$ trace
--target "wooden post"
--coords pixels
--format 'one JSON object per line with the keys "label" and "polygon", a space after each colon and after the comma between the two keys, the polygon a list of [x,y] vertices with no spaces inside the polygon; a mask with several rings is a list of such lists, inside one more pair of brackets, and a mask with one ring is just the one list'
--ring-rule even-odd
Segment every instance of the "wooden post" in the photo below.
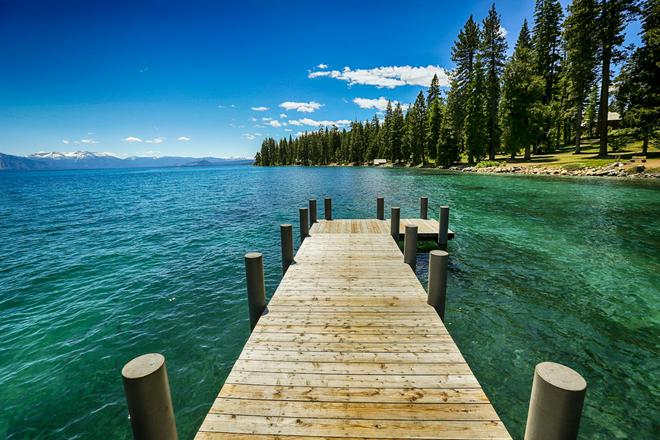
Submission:
{"label": "wooden post", "polygon": [[391,207],[391,223],[390,227],[391,231],[391,235],[398,245],[400,238],[400,207]]}
{"label": "wooden post", "polygon": [[324,201],[324,206],[325,220],[332,220],[332,199],[330,198],[325,198]]}
{"label": "wooden post", "polygon": [[261,253],[253,252],[245,254],[245,262],[248,302],[249,314],[251,330],[253,330],[266,307],[264,271],[263,264],[263,258]]}
{"label": "wooden post", "polygon": [[384,220],[384,198],[382,197],[377,197],[377,216],[376,216],[378,220]]}
{"label": "wooden post", "polygon": [[408,264],[412,269],[414,273],[416,269],[416,253],[417,249],[418,227],[417,225],[405,225],[404,250],[404,263]]}
{"label": "wooden post", "polygon": [[316,199],[310,199],[309,202],[309,227],[313,226],[313,224],[317,222],[317,203]]}
{"label": "wooden post", "polygon": [[178,439],[164,355],[156,353],[149,353],[137,357],[128,362],[122,369],[122,377],[134,440],[150,440],[154,439],[173,440]]}
{"label": "wooden post", "polygon": [[439,228],[438,241],[438,245],[442,247],[446,246],[448,242],[448,233],[449,211],[449,206],[441,206],[440,209]]}
{"label": "wooden post", "polygon": [[293,248],[294,250],[293,235],[293,230],[291,224],[280,224],[281,242],[282,270],[284,275],[293,261],[294,257]]}
{"label": "wooden post", "polygon": [[423,219],[428,219],[428,198],[426,197],[421,197],[420,200],[420,218]]}
{"label": "wooden post", "polygon": [[577,439],[579,426],[587,385],[586,381],[579,373],[568,367],[552,362],[542,362],[537,365],[535,369],[529,406],[528,416],[524,440],[555,440],[564,439],[568,440]]}
{"label": "wooden post", "polygon": [[308,213],[308,208],[299,208],[300,233],[300,242],[302,243],[309,234]]}
{"label": "wooden post", "polygon": [[428,280],[428,296],[427,303],[434,307],[443,322],[445,317],[446,295],[447,280],[448,270],[448,252],[440,250],[432,250],[429,255]]}

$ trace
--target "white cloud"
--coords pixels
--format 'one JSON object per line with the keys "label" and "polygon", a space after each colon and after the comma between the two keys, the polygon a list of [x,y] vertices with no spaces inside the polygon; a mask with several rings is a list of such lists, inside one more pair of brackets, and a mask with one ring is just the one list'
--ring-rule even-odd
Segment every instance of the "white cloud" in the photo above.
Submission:
{"label": "white cloud", "polygon": [[371,85],[380,88],[393,88],[406,85],[425,86],[429,86],[434,75],[437,74],[441,86],[447,86],[450,84],[448,71],[440,66],[433,65],[414,67],[416,66],[383,66],[370,69],[353,69],[346,67],[341,71],[337,70],[309,72],[308,78],[329,77],[345,81],[352,85],[356,84]]}
{"label": "white cloud", "polygon": [[127,142],[131,143],[138,142],[138,143],[142,142],[142,139],[137,137],[131,136],[127,137],[123,139],[126,143]]}
{"label": "white cloud", "polygon": [[289,111],[293,110],[306,113],[311,113],[317,110],[324,105],[314,101],[306,102],[299,102],[287,101],[280,104],[279,103],[279,107]]}
{"label": "white cloud", "polygon": [[90,138],[85,138],[87,139],[82,139],[81,138],[80,143],[85,144],[98,144],[99,142],[95,140]]}
{"label": "white cloud", "polygon": [[181,136],[176,139],[179,141],[186,142],[191,140],[191,138],[186,136]]}
{"label": "white cloud", "polygon": [[217,108],[222,109],[226,107],[223,105],[218,105]]}
{"label": "white cloud", "polygon": [[327,69],[329,66],[327,64],[321,63],[316,66],[319,69]]}
{"label": "white cloud", "polygon": [[257,118],[253,117],[251,119],[252,122],[256,122],[257,120]]}
{"label": "white cloud", "polygon": [[242,136],[249,140],[253,140],[257,137],[261,136],[261,133],[244,133]]}
{"label": "white cloud", "polygon": [[63,138],[62,143],[67,144],[71,143],[70,142],[69,140],[65,139],[64,140]]}
{"label": "white cloud", "polygon": [[508,31],[505,27],[501,26],[500,26],[499,30],[499,34],[503,37],[506,37],[508,35]]}
{"label": "white cloud", "polygon": [[[376,109],[382,111],[386,110],[388,102],[386,98],[382,96],[376,99],[362,98],[357,97],[352,101],[361,108],[366,109]],[[397,101],[392,101],[392,106],[396,105]]]}
{"label": "white cloud", "polygon": [[158,137],[156,138],[145,140],[145,143],[154,144],[159,144],[163,143],[165,138],[163,137]]}
{"label": "white cloud", "polygon": [[287,132],[291,132],[294,130],[288,129],[283,130]]}
{"label": "white cloud", "polygon": [[333,121],[329,120],[316,120],[309,118],[303,118],[295,120],[289,120],[289,125],[300,126],[309,126],[313,127],[328,126],[344,126],[348,125],[352,122],[348,120],[337,120]]}
{"label": "white cloud", "polygon": [[288,118],[288,115],[284,113],[280,113],[279,116],[281,118]]}
{"label": "white cloud", "polygon": [[251,107],[251,110],[256,111],[267,111],[271,108],[263,106],[258,106],[260,107]]}
{"label": "white cloud", "polygon": [[282,124],[277,120],[272,120],[268,122],[270,126],[277,128],[282,126]]}
{"label": "white cloud", "polygon": [[262,117],[261,120],[264,121],[270,121],[274,118],[268,117]]}

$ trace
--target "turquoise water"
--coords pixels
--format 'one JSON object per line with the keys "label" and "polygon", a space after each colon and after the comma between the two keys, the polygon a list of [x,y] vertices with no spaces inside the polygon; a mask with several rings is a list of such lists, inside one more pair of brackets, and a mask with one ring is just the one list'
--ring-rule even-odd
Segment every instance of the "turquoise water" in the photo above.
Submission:
{"label": "turquoise water", "polygon": [[[183,439],[192,438],[248,336],[242,257],[249,250],[264,252],[268,293],[272,294],[281,276],[278,224],[291,221],[297,229],[298,209],[311,197],[333,196],[335,217],[374,217],[376,195],[386,196],[386,213],[393,203],[402,206],[402,217],[417,216],[419,196],[428,196],[433,217],[440,203],[451,205],[451,225],[458,235],[449,248],[451,254],[447,325],[512,435],[522,438],[534,364],[548,359],[564,363],[581,372],[589,383],[581,439],[652,438],[659,431],[660,251],[660,184],[655,182],[450,174],[426,171],[349,168],[283,168],[221,167],[209,169],[165,169],[0,173],[0,438],[131,438],[119,372],[124,363],[139,354],[155,351],[166,355],[179,431]],[[424,279],[425,259],[420,253],[419,276]]]}

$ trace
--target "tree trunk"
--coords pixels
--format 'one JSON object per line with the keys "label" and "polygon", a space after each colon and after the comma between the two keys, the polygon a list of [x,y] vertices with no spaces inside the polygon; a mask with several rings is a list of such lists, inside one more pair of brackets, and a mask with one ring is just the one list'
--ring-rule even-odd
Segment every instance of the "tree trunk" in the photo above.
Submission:
{"label": "tree trunk", "polygon": [[609,87],[610,83],[610,64],[612,53],[611,47],[608,42],[605,42],[603,46],[601,81],[599,116],[598,125],[600,134],[599,151],[599,157],[607,157],[608,141],[608,131],[607,133],[608,115]]}
{"label": "tree trunk", "polygon": [[576,120],[575,135],[575,154],[579,154],[581,151],[581,146],[582,124],[582,104],[579,100],[576,110],[577,114]]}
{"label": "tree trunk", "polygon": [[642,151],[642,155],[646,156],[647,154],[648,149],[649,137],[650,136],[646,135],[643,138]]}
{"label": "tree trunk", "polygon": [[531,158],[531,145],[530,146],[529,144],[525,146],[524,160],[529,161]]}

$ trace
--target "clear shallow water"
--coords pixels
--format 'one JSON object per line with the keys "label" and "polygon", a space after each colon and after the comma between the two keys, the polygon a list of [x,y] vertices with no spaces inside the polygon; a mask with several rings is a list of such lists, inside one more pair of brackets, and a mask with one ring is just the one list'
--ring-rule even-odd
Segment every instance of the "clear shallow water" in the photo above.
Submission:
{"label": "clear shallow water", "polygon": [[[430,171],[336,168],[282,168],[222,167],[210,169],[170,169],[0,173],[0,438],[131,438],[120,377],[121,366],[137,354],[156,351],[166,355],[178,427],[182,438],[192,438],[248,336],[242,257],[249,250],[264,252],[268,294],[273,294],[281,275],[278,224],[290,221],[297,231],[298,210],[311,197],[333,196],[334,217],[374,217],[376,195],[386,196],[386,214],[393,203],[402,206],[402,217],[418,215],[418,197],[430,197],[430,214],[436,217],[440,203],[451,205],[451,226],[458,234],[451,247],[447,326],[512,435],[522,438],[534,364],[546,360],[560,361],[580,371],[589,382],[581,439],[653,438],[660,428],[659,386],[660,296],[660,184],[653,182],[446,174]],[[425,278],[426,258],[419,254],[418,276]]]}

